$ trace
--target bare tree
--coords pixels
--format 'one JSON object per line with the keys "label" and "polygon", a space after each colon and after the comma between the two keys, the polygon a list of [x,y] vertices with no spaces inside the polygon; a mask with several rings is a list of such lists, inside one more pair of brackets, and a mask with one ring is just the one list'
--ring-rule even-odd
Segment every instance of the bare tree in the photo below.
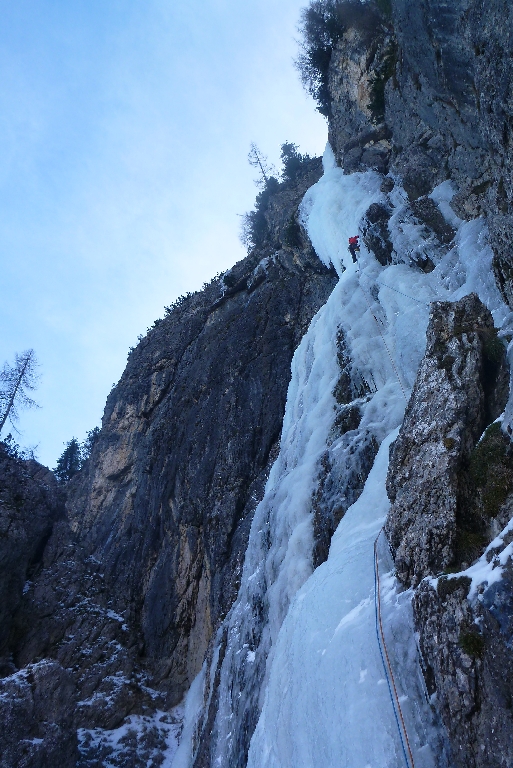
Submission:
{"label": "bare tree", "polygon": [[250,151],[248,155],[248,161],[251,166],[259,169],[262,177],[256,181],[257,186],[262,187],[268,184],[270,178],[276,174],[274,167],[268,163],[268,159],[260,150],[255,143],[251,143],[250,147]]}
{"label": "bare tree", "polygon": [[36,402],[27,394],[36,389],[39,380],[38,365],[34,350],[30,349],[20,355],[16,354],[14,367],[5,362],[0,375],[0,433],[8,418],[14,426],[14,422],[19,419],[19,410],[24,408],[39,407]]}

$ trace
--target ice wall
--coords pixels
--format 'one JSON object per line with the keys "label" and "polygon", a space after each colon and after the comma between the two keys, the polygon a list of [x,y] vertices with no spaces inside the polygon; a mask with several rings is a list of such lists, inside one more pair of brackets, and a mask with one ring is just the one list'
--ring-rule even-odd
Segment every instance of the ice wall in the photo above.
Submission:
{"label": "ice wall", "polygon": [[[324,159],[324,177],[305,194],[301,215],[320,260],[334,265],[341,279],[324,307],[318,312],[294,357],[279,454],[253,521],[238,599],[218,634],[214,657],[223,660],[217,673],[212,666],[202,702],[218,697],[212,732],[211,765],[236,766],[245,764],[248,740],[259,719],[250,747],[249,764],[253,768],[346,766],[350,768],[393,768],[403,764],[394,716],[384,679],[374,628],[372,545],[387,512],[385,484],[388,445],[401,419],[424,349],[430,302],[437,299],[453,300],[475,290],[491,310],[497,326],[510,324],[510,316],[495,287],[484,221],[460,222],[448,206],[452,191],[447,182],[435,190],[432,197],[457,230],[455,246],[430,254],[436,268],[428,275],[414,266],[413,255],[424,248],[425,232],[410,214],[406,198],[397,186],[390,200],[394,210],[389,225],[397,258],[394,264],[383,268],[363,246],[356,266],[347,251],[347,237],[357,233],[369,205],[382,199],[381,177],[372,171],[344,176],[328,146]],[[336,337],[341,328],[350,350],[353,378],[365,381],[368,395],[358,402],[363,419],[351,439],[370,432],[382,446],[361,498],[346,512],[334,537],[328,561],[312,574],[312,496],[320,481],[320,459],[328,445],[335,472],[346,469],[353,453],[347,435],[334,437],[332,429],[336,404],[332,393],[339,377]],[[397,596],[392,576],[388,577],[389,635],[400,639],[395,662],[406,674],[399,676],[413,748],[420,768],[444,764],[439,730],[424,697],[411,624],[409,595]],[[205,706],[194,714],[196,739],[207,726]],[[382,567],[387,570],[386,553],[382,553]],[[190,764],[194,764],[194,743]]]}
{"label": "ice wall", "polygon": [[[261,707],[261,696],[272,661],[276,639],[292,598],[312,572],[312,526],[311,501],[319,472],[319,460],[326,448],[335,412],[334,389],[340,373],[337,361],[336,340],[344,299],[340,282],[326,304],[314,318],[294,357],[278,458],[271,471],[263,501],[257,508],[251,530],[239,596],[229,616],[226,650],[221,670],[218,710],[214,730],[214,766],[244,764],[247,747],[247,731],[252,732]],[[346,211],[344,226],[355,231],[360,218],[371,203],[379,197],[380,178],[375,174],[370,173],[340,178],[338,208]]]}
{"label": "ice wall", "polygon": [[[377,642],[374,618],[373,544],[384,522],[388,506],[385,488],[389,445],[398,432],[394,431],[383,442],[362,495],[346,514],[333,538],[329,560],[320,566],[297,594],[280,631],[262,713],[251,744],[248,768],[261,768],[341,766],[356,768],[392,768],[406,764]],[[443,763],[438,759],[443,753],[439,732],[424,694],[407,603],[398,600],[389,573],[385,582],[387,631],[394,667],[402,670],[402,707],[417,768],[430,768]],[[412,699],[405,698],[405,687]]]}
{"label": "ice wall", "polygon": [[[362,495],[344,516],[333,538],[328,561],[319,567],[296,595],[278,637],[261,715],[251,743],[248,765],[252,768],[347,766],[353,768],[393,768],[407,764],[384,675],[375,630],[373,560],[373,543],[384,521],[388,506],[385,486],[389,445],[396,432],[385,438]],[[411,256],[423,247],[424,231],[408,212],[407,201],[399,189],[392,198],[395,210],[389,225],[399,263],[384,268],[362,248],[359,268],[353,267],[340,244],[350,235],[344,214],[348,203],[340,193],[341,171],[328,162],[324,178],[304,197],[304,220],[317,253],[325,263],[331,260],[342,275],[337,289],[342,295],[341,325],[346,330],[355,364],[376,382],[380,409],[369,408],[365,418],[375,420],[375,430],[386,434],[401,419],[397,395],[397,378],[408,393],[424,350],[430,301],[456,300],[474,290],[492,311],[497,326],[508,326],[512,319],[496,288],[491,267],[492,253],[487,243],[484,221],[460,222],[447,205],[453,193],[448,183],[436,189],[432,197],[457,230],[454,248],[440,253],[434,270],[427,274],[412,267]],[[409,738],[417,768],[446,765],[443,735],[427,701],[418,664],[408,593],[398,594],[392,574],[388,572],[385,623]],[[384,352],[385,346],[394,359],[395,382]],[[370,331],[374,314],[374,327],[380,326],[380,339]],[[382,551],[382,565],[386,569],[387,553]],[[369,309],[361,312],[361,295]],[[342,258],[347,269],[343,274],[339,264]],[[395,390],[395,399],[387,394]]]}

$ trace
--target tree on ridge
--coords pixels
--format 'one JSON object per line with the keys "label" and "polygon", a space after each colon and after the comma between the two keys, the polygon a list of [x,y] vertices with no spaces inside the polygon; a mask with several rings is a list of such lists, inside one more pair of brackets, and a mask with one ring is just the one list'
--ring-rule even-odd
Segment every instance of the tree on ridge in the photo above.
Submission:
{"label": "tree on ridge", "polygon": [[82,465],[82,454],[81,447],[77,439],[74,436],[66,445],[65,449],[57,461],[57,465],[53,471],[60,483],[67,483],[72,477],[78,473]]}
{"label": "tree on ridge", "polygon": [[36,402],[27,394],[36,389],[39,378],[37,370],[38,363],[33,349],[28,349],[20,355],[16,353],[14,366],[10,366],[6,361],[0,373],[0,433],[8,418],[13,426],[19,417],[19,410],[24,408],[39,407]]}
{"label": "tree on ridge", "polygon": [[266,187],[269,183],[270,179],[276,174],[274,167],[268,163],[268,159],[260,150],[255,143],[251,143],[250,147],[250,151],[248,155],[248,162],[253,167],[259,169],[261,176],[255,183],[258,187]]}

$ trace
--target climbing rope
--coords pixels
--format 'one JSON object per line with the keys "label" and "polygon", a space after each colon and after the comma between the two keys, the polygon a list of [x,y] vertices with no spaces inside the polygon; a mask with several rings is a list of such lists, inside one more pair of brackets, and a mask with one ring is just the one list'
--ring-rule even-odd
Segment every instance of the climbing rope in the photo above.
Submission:
{"label": "climbing rope", "polygon": [[396,292],[397,293],[419,303],[423,304],[424,306],[431,307],[430,303],[417,299],[393,287],[386,284],[379,280],[376,280],[376,283]]}
{"label": "climbing rope", "polygon": [[374,572],[375,594],[375,616],[376,634],[381,657],[389,691],[402,748],[407,768],[415,768],[414,761],[409,741],[402,711],[398,695],[384,635],[381,613],[380,582],[377,546],[379,538],[384,528],[382,528],[375,539],[374,546]]}
{"label": "climbing rope", "polygon": [[[415,768],[415,766],[397,690],[385,639],[381,613],[381,595],[378,554],[377,547],[379,538],[383,530],[383,527],[374,541],[374,574],[375,616],[376,636],[387,683],[405,761],[407,768]],[[407,403],[406,394],[397,368],[385,339],[381,330],[380,324],[373,311],[366,292],[360,282],[360,287],[389,357],[404,397]],[[422,304],[429,305],[377,280],[377,283]],[[357,257],[358,272],[360,272],[359,258]]]}

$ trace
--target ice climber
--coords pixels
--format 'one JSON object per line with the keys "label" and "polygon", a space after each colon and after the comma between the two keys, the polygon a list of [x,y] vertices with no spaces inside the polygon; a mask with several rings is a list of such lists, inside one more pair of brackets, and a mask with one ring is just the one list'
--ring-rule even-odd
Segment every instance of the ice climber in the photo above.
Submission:
{"label": "ice climber", "polygon": [[357,254],[360,250],[359,241],[359,235],[349,238],[349,250],[352,257],[353,263],[357,263]]}

